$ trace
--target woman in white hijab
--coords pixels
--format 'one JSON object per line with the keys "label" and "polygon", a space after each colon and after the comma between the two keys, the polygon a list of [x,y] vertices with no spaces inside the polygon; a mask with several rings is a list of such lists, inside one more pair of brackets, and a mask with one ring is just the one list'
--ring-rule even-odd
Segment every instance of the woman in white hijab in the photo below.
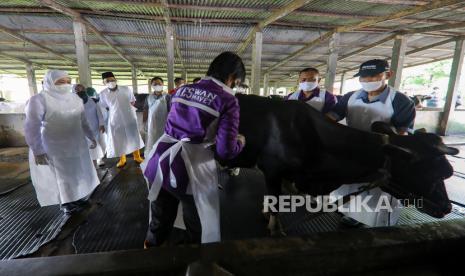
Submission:
{"label": "woman in white hijab", "polygon": [[82,100],[72,92],[71,80],[66,71],[54,70],[49,70],[44,78],[44,90],[39,94],[32,96],[26,106],[26,112],[25,131],[26,141],[30,148],[29,155],[29,160],[32,182],[35,188],[38,200],[41,206],[60,204],[64,213],[70,213],[79,210],[99,183],[98,178],[90,157],[88,145],[85,137],[92,141],[91,149],[96,147],[95,139],[86,119]]}

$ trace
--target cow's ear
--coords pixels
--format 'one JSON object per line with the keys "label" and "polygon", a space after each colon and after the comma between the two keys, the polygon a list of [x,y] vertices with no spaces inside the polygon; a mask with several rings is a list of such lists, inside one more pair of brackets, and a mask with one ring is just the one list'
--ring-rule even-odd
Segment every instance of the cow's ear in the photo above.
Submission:
{"label": "cow's ear", "polygon": [[425,128],[421,128],[416,130],[415,129],[414,134],[424,133],[427,133],[427,130]]}
{"label": "cow's ear", "polygon": [[453,147],[449,147],[442,143],[441,144],[437,146],[438,150],[444,154],[451,155],[456,155],[460,152],[459,151],[458,149]]}
{"label": "cow's ear", "polygon": [[387,155],[394,158],[395,159],[401,159],[411,161],[414,157],[414,153],[408,149],[391,144],[387,144],[383,146],[383,152]]}
{"label": "cow's ear", "polygon": [[396,135],[395,131],[392,128],[388,123],[378,121],[373,123],[372,122],[371,128],[372,132],[380,133],[382,134],[386,134],[390,136],[392,135]]}

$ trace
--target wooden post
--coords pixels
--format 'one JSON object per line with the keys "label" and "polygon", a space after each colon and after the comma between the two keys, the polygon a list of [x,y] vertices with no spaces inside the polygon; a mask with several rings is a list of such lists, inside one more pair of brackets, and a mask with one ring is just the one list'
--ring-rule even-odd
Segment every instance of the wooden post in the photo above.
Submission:
{"label": "wooden post", "polygon": [[91,69],[90,68],[88,47],[86,26],[81,22],[77,21],[73,21],[73,26],[75,41],[76,54],[78,66],[79,78],[80,83],[86,87],[92,87]]}
{"label": "wooden post", "polygon": [[132,78],[132,82],[133,92],[134,94],[138,94],[138,90],[137,75],[137,70],[134,64],[133,66],[132,64],[131,68]]}
{"label": "wooden post", "polygon": [[169,91],[173,89],[174,87],[174,35],[173,26],[168,24],[165,28],[166,36],[167,58],[167,75],[168,89]]}
{"label": "wooden post", "polygon": [[325,78],[325,82],[324,86],[327,91],[332,92],[333,92],[336,73],[338,54],[338,50],[340,38],[340,34],[338,33],[334,33],[329,41],[329,53],[327,61],[327,69]]}
{"label": "wooden post", "polygon": [[407,38],[401,35],[397,35],[395,39],[394,44],[392,51],[391,69],[394,73],[389,80],[389,85],[393,87],[395,90],[399,90],[401,82],[402,73],[406,51],[407,45]]}
{"label": "wooden post", "polygon": [[255,35],[255,41],[253,45],[252,54],[252,64],[251,89],[252,94],[259,95],[260,95],[260,81],[261,67],[262,45],[262,32],[256,32]]}
{"label": "wooden post", "polygon": [[35,71],[33,66],[31,63],[27,63],[26,66],[26,71],[28,82],[30,96],[32,96],[38,93],[37,85],[36,80]]}
{"label": "wooden post", "polygon": [[460,78],[462,71],[463,62],[465,51],[465,42],[464,38],[458,38],[456,42],[452,65],[450,74],[449,81],[444,110],[440,123],[439,130],[439,135],[447,135],[448,129],[448,125],[451,115],[454,113],[457,95]]}

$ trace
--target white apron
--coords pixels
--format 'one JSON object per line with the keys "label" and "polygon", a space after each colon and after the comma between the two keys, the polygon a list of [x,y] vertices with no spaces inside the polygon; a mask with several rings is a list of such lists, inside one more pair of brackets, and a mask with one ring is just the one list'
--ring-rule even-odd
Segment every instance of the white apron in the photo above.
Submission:
{"label": "white apron", "polygon": [[129,93],[133,93],[130,90],[121,88],[115,91],[107,94],[107,100],[110,107],[109,114],[107,141],[107,158],[119,157],[123,155],[129,154],[144,147],[144,143],[141,137],[137,123],[136,108],[130,104],[130,97]]}
{"label": "white apron", "polygon": [[[84,106],[86,117],[89,125],[97,142],[96,146],[93,150],[89,148],[90,155],[92,160],[95,160],[103,158],[104,154],[103,150],[100,143],[98,142],[101,140],[100,136],[98,115],[97,114],[97,109],[100,109],[99,105],[95,103],[93,99],[89,98],[88,99]],[[88,138],[87,140],[89,147],[92,143]]]}
{"label": "white apron", "polygon": [[[141,165],[142,171],[145,171],[148,162],[154,154],[159,142],[176,143],[160,156],[159,164],[164,158],[170,158],[170,164],[176,155],[180,152],[185,164],[189,178],[189,183],[187,189],[187,194],[192,194],[194,199],[197,210],[200,220],[202,230],[201,235],[201,243],[217,242],[221,240],[220,227],[220,210],[217,168],[213,150],[207,148],[214,143],[206,141],[200,144],[193,144],[189,143],[189,139],[178,140],[164,133],[153,147],[149,155]],[[158,167],[155,180],[150,189],[148,199],[152,201],[156,200],[162,185],[162,175],[160,167]],[[176,185],[176,180],[172,171],[170,174],[170,183],[174,188]],[[179,207],[177,221],[181,221]]]}
{"label": "white apron", "polygon": [[82,100],[71,93],[65,95],[46,92],[43,92],[46,112],[41,131],[43,144],[46,153],[49,159],[49,165],[36,165],[33,153],[29,150],[29,160],[32,182],[36,191],[37,197],[41,206],[69,203],[83,198],[91,194],[98,184],[100,183],[89,154],[89,150],[82,126],[81,119],[83,108]]}
{"label": "white apron", "polygon": [[105,132],[103,133],[99,132],[99,136],[97,137],[97,141],[101,148],[103,152],[104,157],[105,156],[107,147],[107,142],[106,142],[108,138],[107,133],[108,133],[109,125],[108,121],[109,115],[107,110],[101,104],[97,104],[97,108],[100,108],[104,120]]}
{"label": "white apron", "polygon": [[[349,99],[348,103],[347,126],[366,131],[371,131],[371,123],[378,121],[389,123],[394,112],[392,103],[396,93],[394,89],[389,86],[389,94],[385,102],[378,101],[373,103],[364,103],[362,99],[357,99],[357,97],[362,91],[355,92]],[[398,200],[387,193],[383,192],[379,187],[365,192],[358,195],[362,198],[368,195],[373,196],[367,205],[375,211],[378,201],[381,196],[386,196],[389,203],[393,209],[393,213],[383,209],[378,212],[350,212],[340,211],[345,215],[365,224],[372,227],[395,225],[399,217],[400,213],[400,204]],[[367,183],[344,185],[330,194],[335,197],[341,197],[357,191],[362,186],[366,185]],[[343,206],[347,208],[350,204],[350,202]]]}
{"label": "white apron", "polygon": [[148,113],[147,130],[147,138],[145,146],[145,156],[148,156],[153,146],[158,139],[164,134],[164,130],[168,113],[166,95],[162,95],[159,99],[155,99],[155,95],[151,94],[147,98],[149,109]]}
{"label": "white apron", "polygon": [[[326,92],[324,89],[320,89],[320,91],[318,97],[313,97],[309,100],[305,102],[317,110],[321,112],[323,109],[325,101],[325,96]],[[292,100],[299,100],[299,97],[302,92],[303,91],[298,91],[294,93],[287,99]]]}

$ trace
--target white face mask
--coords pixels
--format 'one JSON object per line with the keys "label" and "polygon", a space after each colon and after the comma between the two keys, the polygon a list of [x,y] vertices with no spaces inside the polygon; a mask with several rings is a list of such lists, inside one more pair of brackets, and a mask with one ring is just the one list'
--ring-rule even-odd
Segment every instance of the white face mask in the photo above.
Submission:
{"label": "white face mask", "polygon": [[152,85],[152,90],[155,92],[162,92],[163,90],[163,86],[159,85]]}
{"label": "white face mask", "polygon": [[383,80],[379,80],[381,81],[369,82],[360,82],[361,85],[363,89],[364,90],[368,92],[369,92],[377,90],[382,87],[384,83]]}
{"label": "white face mask", "polygon": [[108,82],[107,85],[108,88],[113,89],[115,88],[117,84],[116,85],[116,81],[111,81],[113,82]]}
{"label": "white face mask", "polygon": [[318,83],[316,82],[303,82],[299,83],[299,89],[303,91],[311,91],[315,89],[317,86],[318,88]]}
{"label": "white face mask", "polygon": [[55,85],[57,91],[61,93],[70,93],[72,89],[72,85],[70,84],[63,84],[59,85]]}

